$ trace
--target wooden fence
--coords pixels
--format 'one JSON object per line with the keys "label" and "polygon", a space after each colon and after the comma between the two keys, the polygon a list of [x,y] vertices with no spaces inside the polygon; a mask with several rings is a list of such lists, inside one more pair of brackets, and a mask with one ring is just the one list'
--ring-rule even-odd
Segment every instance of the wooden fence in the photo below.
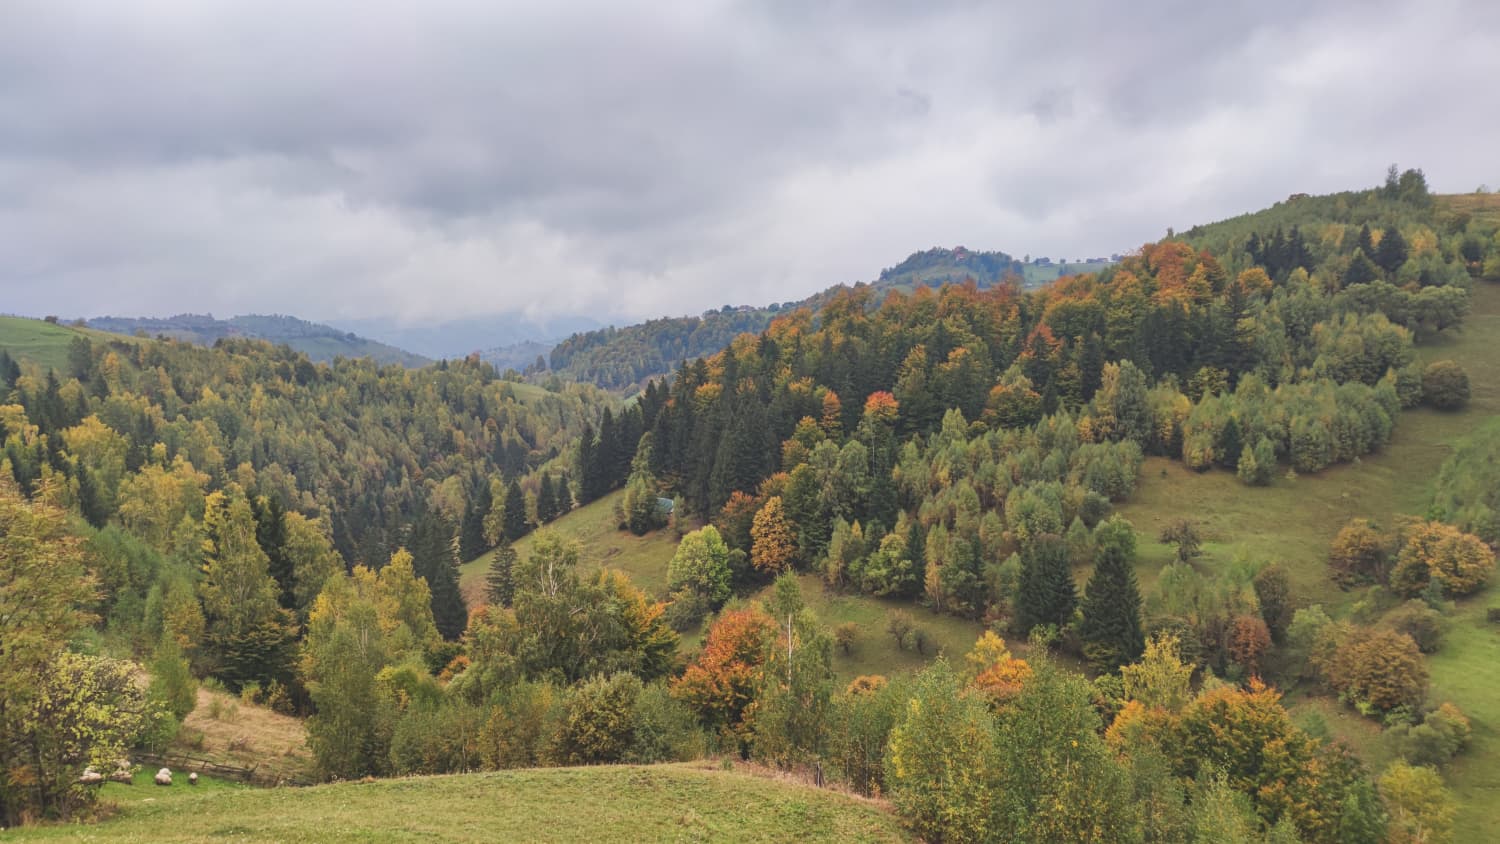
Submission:
{"label": "wooden fence", "polygon": [[294,777],[288,777],[280,773],[261,769],[259,765],[247,768],[223,764],[191,755],[174,753],[164,754],[150,754],[137,752],[132,759],[146,767],[165,767],[171,769],[175,775],[180,772],[184,774],[194,772],[261,786],[310,786],[310,781]]}

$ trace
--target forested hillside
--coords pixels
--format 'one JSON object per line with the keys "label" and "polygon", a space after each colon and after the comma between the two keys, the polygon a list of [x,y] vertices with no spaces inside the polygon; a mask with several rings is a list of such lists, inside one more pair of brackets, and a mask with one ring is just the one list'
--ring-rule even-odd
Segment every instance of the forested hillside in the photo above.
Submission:
{"label": "forested hillside", "polygon": [[[840,284],[801,301],[756,308],[727,306],[698,317],[663,318],[624,328],[613,327],[571,335],[556,346],[550,354],[550,368],[563,376],[617,390],[628,390],[643,385],[646,380],[670,373],[681,362],[718,353],[740,334],[761,332],[777,314],[804,308],[816,310],[848,287]],[[952,250],[939,248],[913,254],[897,266],[882,271],[877,282],[855,285],[881,294],[895,290],[910,291],[921,285],[932,287],[972,280],[983,289],[1009,278],[1022,280],[1024,265],[1002,252],[974,252],[960,247]]]}
{"label": "forested hillside", "polygon": [[[1469,375],[1455,362],[1417,356],[1462,329],[1475,285],[1500,281],[1500,224],[1430,197],[1420,172],[1393,173],[1383,188],[1289,202],[1147,245],[1118,264],[1031,292],[1014,283],[842,289],[777,317],[621,404],[594,386],[540,387],[503,380],[476,356],[415,371],[345,359],[326,366],[284,347],[231,339],[206,349],[175,341],[71,339],[63,366],[0,352],[0,754],[3,821],[77,816],[92,798],[76,781],[83,767],[171,741],[202,677],[306,720],[318,777],[336,778],[741,756],[883,797],[926,840],[1365,842],[1439,840],[1453,817],[1439,770],[1487,727],[1428,691],[1428,661],[1445,609],[1485,589],[1493,568],[1494,502],[1467,491],[1487,489],[1489,436],[1472,439],[1473,466],[1446,467],[1427,518],[1389,524],[1351,522],[1324,555],[1332,582],[1361,596],[1326,612],[1294,595],[1290,559],[1203,559],[1207,538],[1188,499],[1159,524],[1131,524],[1117,510],[1156,478],[1143,464],[1235,477],[1248,489],[1355,463],[1380,451],[1413,408],[1460,409],[1472,398]],[[833,659],[878,635],[926,659],[932,646],[908,609],[893,609],[881,631],[824,623],[803,590],[815,582],[830,594],[875,597],[981,622],[986,630],[967,655],[951,652],[915,677],[870,675],[834,685]],[[620,488],[617,528],[677,541],[658,595],[607,568],[584,567],[578,544],[540,526]],[[1383,729],[1381,768],[1289,714],[1278,690],[1297,687]],[[491,550],[482,602],[466,607],[457,589],[457,565]],[[1158,538],[1171,554],[1143,593],[1139,562]]]}
{"label": "forested hillside", "polygon": [[223,321],[208,315],[182,314],[165,318],[97,317],[86,322],[92,328],[127,335],[142,333],[150,337],[164,337],[207,346],[221,339],[234,338],[261,339],[278,345],[284,344],[318,362],[331,362],[335,357],[370,358],[380,365],[397,364],[409,367],[425,366],[433,361],[398,348],[328,326],[282,315],[241,315]]}

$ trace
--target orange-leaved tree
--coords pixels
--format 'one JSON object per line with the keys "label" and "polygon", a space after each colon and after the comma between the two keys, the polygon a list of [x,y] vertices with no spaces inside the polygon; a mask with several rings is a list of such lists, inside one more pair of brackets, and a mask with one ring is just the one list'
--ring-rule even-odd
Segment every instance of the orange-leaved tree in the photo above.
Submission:
{"label": "orange-leaved tree", "polygon": [[695,710],[701,720],[706,726],[733,734],[743,741],[748,736],[750,725],[745,722],[746,710],[754,698],[769,649],[776,636],[776,624],[757,604],[747,608],[725,611],[709,631],[703,650],[672,687],[672,694]]}

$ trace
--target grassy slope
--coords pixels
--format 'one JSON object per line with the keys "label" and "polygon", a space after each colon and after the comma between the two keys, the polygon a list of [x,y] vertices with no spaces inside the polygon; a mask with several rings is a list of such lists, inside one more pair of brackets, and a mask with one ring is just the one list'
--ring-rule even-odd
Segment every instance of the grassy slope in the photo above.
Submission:
{"label": "grassy slope", "polygon": [[185,786],[158,790],[159,798],[122,803],[118,817],[93,827],[51,827],[6,834],[8,840],[146,841],[163,842],[233,839],[239,841],[804,841],[910,841],[895,819],[878,804],[833,792],[741,773],[715,770],[705,764],[643,767],[602,767],[517,771],[337,784],[301,789],[191,791]]}
{"label": "grassy slope", "polygon": [[0,316],[0,348],[6,349],[14,358],[37,365],[43,372],[50,368],[63,372],[68,370],[67,356],[70,343],[78,336],[85,336],[96,342],[102,342],[124,339],[128,342],[133,342],[133,338],[126,338],[120,335],[22,317]]}
{"label": "grassy slope", "polygon": [[[817,576],[807,575],[802,578],[803,591],[809,605],[829,628],[849,621],[861,625],[862,637],[849,655],[836,654],[835,671],[844,680],[863,674],[888,674],[918,669],[940,650],[955,661],[969,651],[982,629],[979,624],[952,617],[934,614],[909,603],[886,601],[862,595],[826,595]],[[549,525],[549,529],[578,540],[583,548],[581,566],[590,571],[605,566],[626,572],[635,584],[660,597],[666,593],[667,567],[676,547],[676,534],[668,529],[641,538],[616,528],[614,505],[623,494],[618,492],[576,510]],[[929,633],[932,641],[924,654],[899,649],[885,630],[888,614],[895,609],[907,609]],[[484,576],[493,555],[486,554],[468,563],[461,568],[461,588],[471,606],[481,602]],[[518,555],[528,555],[534,536],[526,536],[515,544]],[[701,638],[701,631],[684,636],[684,649],[692,650]]]}
{"label": "grassy slope", "polygon": [[[1237,554],[1258,560],[1279,560],[1289,568],[1299,606],[1317,603],[1343,608],[1356,597],[1339,591],[1326,576],[1326,549],[1339,528],[1351,517],[1364,516],[1387,522],[1401,514],[1421,514],[1426,510],[1437,470],[1456,443],[1481,422],[1500,412],[1500,286],[1476,283],[1473,312],[1461,330],[1419,346],[1422,360],[1457,359],[1472,378],[1473,401],[1462,413],[1442,413],[1424,409],[1402,413],[1390,445],[1358,463],[1291,480],[1280,478],[1268,489],[1247,488],[1225,472],[1194,473],[1164,458],[1147,460],[1139,492],[1120,510],[1137,525],[1142,552],[1141,583],[1148,596],[1171,551],[1155,539],[1162,522],[1185,514],[1201,520],[1207,534],[1206,555],[1199,563],[1207,569],[1228,564]],[[1456,841],[1485,841],[1500,823],[1500,629],[1484,622],[1485,608],[1497,599],[1495,587],[1460,603],[1444,648],[1430,659],[1433,701],[1452,700],[1474,720],[1474,745],[1452,765],[1447,777],[1463,806],[1456,824]],[[1370,726],[1346,709],[1315,702],[1305,706],[1318,711],[1334,734],[1350,740],[1375,767],[1387,758]]]}
{"label": "grassy slope", "polygon": [[[934,613],[910,602],[887,600],[856,594],[832,594],[824,591],[821,580],[816,575],[803,575],[800,579],[804,598],[821,622],[831,629],[849,621],[860,626],[861,634],[848,656],[836,648],[833,664],[835,675],[843,681],[870,674],[890,675],[918,670],[941,652],[951,662],[960,662],[972,647],[983,629],[978,623],[947,615]],[[918,626],[929,632],[929,642],[923,654],[898,648],[886,629],[889,613],[898,609],[909,612]],[[757,597],[768,600],[771,590],[768,586]],[[1024,646],[1011,642],[1012,649],[1018,653],[1024,652]]]}
{"label": "grassy slope", "polygon": [[[633,582],[651,594],[659,596],[665,594],[667,565],[676,549],[677,535],[668,529],[639,537],[618,529],[613,509],[624,493],[616,492],[568,514],[548,525],[546,529],[579,541],[582,547],[580,568],[589,572],[605,566],[625,572]],[[493,555],[488,553],[461,567],[461,588],[471,606],[481,602],[485,574]],[[513,547],[523,560],[529,553],[535,536],[535,532],[516,542]]]}

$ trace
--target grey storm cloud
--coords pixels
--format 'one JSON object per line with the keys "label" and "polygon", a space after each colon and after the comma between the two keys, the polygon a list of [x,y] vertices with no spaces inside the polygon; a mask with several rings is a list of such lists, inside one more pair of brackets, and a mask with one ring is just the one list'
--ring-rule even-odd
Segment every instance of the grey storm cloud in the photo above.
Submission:
{"label": "grey storm cloud", "polygon": [[799,298],[830,284],[867,279],[912,251],[942,244],[1071,257],[1125,250],[1179,227],[1259,208],[1291,193],[1374,185],[1390,162],[1423,167],[1438,190],[1500,184],[1495,80],[1500,78],[1500,5],[1486,0],[1391,2],[1062,3],[659,0],[655,2],[411,3],[10,0],[0,10],[0,311],[63,315],[282,312],[323,319],[391,317],[416,323],[499,312],[629,319]]}

